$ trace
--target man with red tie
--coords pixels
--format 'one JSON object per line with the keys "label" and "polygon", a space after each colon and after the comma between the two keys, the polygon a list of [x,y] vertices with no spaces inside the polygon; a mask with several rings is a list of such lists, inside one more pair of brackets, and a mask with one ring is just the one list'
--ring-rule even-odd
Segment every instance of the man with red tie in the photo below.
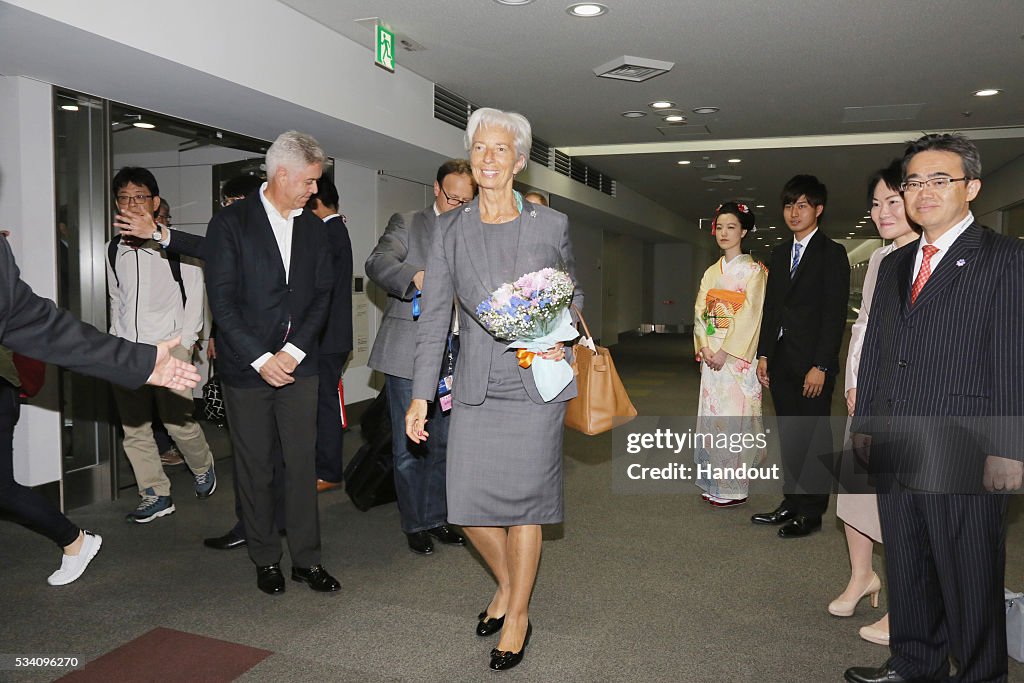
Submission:
{"label": "man with red tie", "polygon": [[911,143],[905,155],[903,193],[909,218],[922,227],[922,238],[888,255],[881,263],[862,355],[853,431],[872,435],[868,464],[879,488],[879,510],[885,546],[890,602],[891,658],[879,668],[857,667],[846,670],[845,679],[853,683],[947,680],[950,657],[956,661],[956,681],[1007,681],[1007,654],[1003,596],[1007,500],[1004,493],[1021,488],[1024,454],[1019,433],[1024,413],[1024,362],[1018,343],[1024,335],[1024,244],[980,227],[969,208],[981,188],[981,163],[977,147],[963,135],[931,134]]}

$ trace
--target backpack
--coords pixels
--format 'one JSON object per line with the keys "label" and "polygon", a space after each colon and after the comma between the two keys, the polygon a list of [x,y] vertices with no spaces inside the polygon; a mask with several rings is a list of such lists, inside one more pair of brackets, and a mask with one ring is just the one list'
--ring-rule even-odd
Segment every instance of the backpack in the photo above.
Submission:
{"label": "backpack", "polygon": [[[180,255],[170,252],[165,252],[171,271],[172,277],[178,285],[183,305],[184,307],[187,299],[181,273],[181,262]],[[121,236],[117,235],[108,243],[108,260],[115,278],[115,282],[120,286],[119,278],[116,271],[116,259],[118,246],[121,240]]]}

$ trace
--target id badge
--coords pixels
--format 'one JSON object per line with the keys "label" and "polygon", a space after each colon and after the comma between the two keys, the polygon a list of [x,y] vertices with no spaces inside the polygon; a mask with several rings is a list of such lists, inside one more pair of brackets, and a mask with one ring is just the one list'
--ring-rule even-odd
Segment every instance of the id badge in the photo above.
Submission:
{"label": "id badge", "polygon": [[453,381],[453,375],[448,375],[439,380],[438,389],[438,396],[442,412],[446,413],[451,410],[453,399],[451,392]]}

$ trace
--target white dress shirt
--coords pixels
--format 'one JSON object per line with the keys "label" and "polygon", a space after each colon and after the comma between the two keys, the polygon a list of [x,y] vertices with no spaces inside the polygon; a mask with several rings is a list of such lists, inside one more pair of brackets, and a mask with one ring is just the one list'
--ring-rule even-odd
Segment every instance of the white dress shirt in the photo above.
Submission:
{"label": "white dress shirt", "polygon": [[[264,181],[259,191],[259,196],[269,221],[280,252],[284,268],[286,284],[288,281],[290,266],[291,248],[294,219],[302,213],[304,209],[294,209],[290,211],[287,217],[283,217],[264,195],[268,184]],[[300,364],[307,354],[289,342],[284,345],[281,350],[289,354]],[[274,355],[268,352],[262,355],[250,364],[257,372]]]}
{"label": "white dress shirt", "polygon": [[923,260],[923,246],[927,244],[934,246],[940,250],[932,254],[930,261],[931,272],[934,273],[943,257],[956,240],[975,221],[972,212],[968,211],[967,216],[957,224],[932,243],[927,242],[924,235],[919,239],[911,282],[915,281]]}

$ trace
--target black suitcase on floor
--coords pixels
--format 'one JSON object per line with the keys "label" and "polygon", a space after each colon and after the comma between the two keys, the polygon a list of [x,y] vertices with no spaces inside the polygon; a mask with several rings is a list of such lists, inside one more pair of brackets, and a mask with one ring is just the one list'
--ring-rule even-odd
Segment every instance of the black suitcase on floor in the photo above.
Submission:
{"label": "black suitcase on floor", "polygon": [[361,423],[361,429],[367,442],[360,448],[344,472],[345,489],[357,509],[366,511],[375,506],[389,503],[397,500],[394,484],[393,458],[391,442],[392,436],[388,414],[385,392],[383,390],[367,410]]}

